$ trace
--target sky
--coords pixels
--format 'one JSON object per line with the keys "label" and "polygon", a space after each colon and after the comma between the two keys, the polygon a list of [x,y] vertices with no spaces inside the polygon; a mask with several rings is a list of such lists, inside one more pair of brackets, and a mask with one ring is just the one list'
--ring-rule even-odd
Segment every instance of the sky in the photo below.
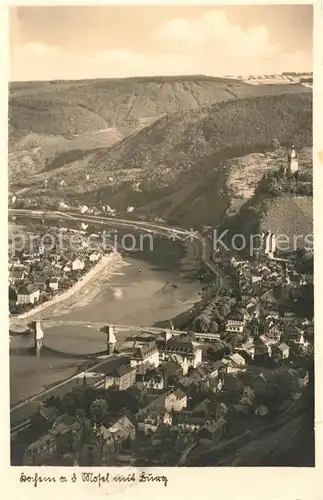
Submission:
{"label": "sky", "polygon": [[274,74],[286,71],[312,71],[313,14],[311,5],[268,5],[210,6],[72,6],[10,7],[10,81],[69,79],[109,78],[137,76],[204,74],[212,76],[260,74]]}

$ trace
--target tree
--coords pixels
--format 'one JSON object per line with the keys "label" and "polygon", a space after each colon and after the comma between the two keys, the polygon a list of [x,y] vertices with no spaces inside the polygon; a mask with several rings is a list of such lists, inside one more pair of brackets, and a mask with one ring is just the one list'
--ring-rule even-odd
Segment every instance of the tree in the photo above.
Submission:
{"label": "tree", "polygon": [[75,402],[73,397],[71,393],[67,393],[69,394],[64,395],[63,400],[62,398],[61,405],[62,411],[63,413],[67,413],[70,415],[74,415],[75,407]]}
{"label": "tree", "polygon": [[214,333],[215,333],[219,330],[219,326],[218,324],[214,319],[211,323],[210,327],[210,331]]}
{"label": "tree", "polygon": [[72,396],[74,400],[75,406],[75,407],[84,408],[85,406],[86,394],[84,388],[80,387],[75,387],[77,388],[73,388],[72,392]]}
{"label": "tree", "polygon": [[81,420],[86,419],[86,413],[84,409],[80,408],[75,410],[75,416]]}
{"label": "tree", "polygon": [[93,419],[96,423],[102,423],[103,420],[107,413],[108,409],[108,405],[106,401],[102,398],[97,398],[92,402],[90,410],[91,415]]}

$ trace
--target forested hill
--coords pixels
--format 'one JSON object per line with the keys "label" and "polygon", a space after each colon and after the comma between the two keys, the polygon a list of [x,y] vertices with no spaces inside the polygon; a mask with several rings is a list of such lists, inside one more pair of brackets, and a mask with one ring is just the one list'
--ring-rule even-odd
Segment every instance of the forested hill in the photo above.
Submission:
{"label": "forested hill", "polygon": [[69,138],[77,135],[114,127],[126,136],[166,114],[184,110],[194,110],[208,104],[246,97],[289,92],[303,92],[307,89],[299,84],[271,85],[254,86],[242,81],[228,78],[214,78],[201,75],[189,76],[86,80],[82,81],[61,81],[14,83],[9,85],[9,110],[10,144],[31,133],[40,134],[57,135]]}

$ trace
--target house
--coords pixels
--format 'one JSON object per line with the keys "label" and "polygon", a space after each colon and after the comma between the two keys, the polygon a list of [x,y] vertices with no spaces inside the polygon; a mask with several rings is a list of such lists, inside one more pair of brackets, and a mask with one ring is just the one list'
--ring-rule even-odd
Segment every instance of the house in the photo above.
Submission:
{"label": "house", "polygon": [[260,416],[266,416],[264,415],[268,414],[268,409],[265,405],[262,405],[258,406],[255,410],[255,415]]}
{"label": "house", "polygon": [[[183,412],[174,415],[171,427],[172,431],[178,431],[186,433],[194,433],[200,430],[206,424],[206,420],[205,416],[197,416],[187,412]],[[215,418],[210,417],[207,421],[208,425],[216,422]]]}
{"label": "house", "polygon": [[88,432],[80,450],[78,462],[78,465],[85,467],[94,466],[111,465],[112,460],[113,458],[114,465],[118,456],[123,457],[123,455],[118,455],[124,451],[124,449],[131,445],[131,441],[135,440],[135,429],[133,425],[127,417],[123,417],[112,425],[108,425],[94,426],[92,431]]}
{"label": "house", "polygon": [[60,258],[59,254],[55,253],[51,253],[50,258],[50,262],[51,266],[55,267],[55,265],[59,262],[59,258]]}
{"label": "house", "polygon": [[130,366],[136,368],[138,374],[143,375],[150,369],[157,368],[159,365],[159,352],[155,341],[151,341],[136,347],[131,347],[125,350],[124,353],[130,357]]}
{"label": "house", "polygon": [[23,257],[24,262],[29,263],[39,262],[41,259],[40,255],[39,253],[29,252],[25,252],[22,257]]}
{"label": "house", "polygon": [[264,330],[264,334],[266,337],[267,338],[274,343],[280,342],[282,334],[282,330],[281,329],[278,325],[274,324],[269,324],[271,325],[265,325]]}
{"label": "house", "polygon": [[214,394],[223,389],[224,385],[224,375],[223,377],[213,378],[206,383],[208,384],[206,384],[209,391]]}
{"label": "house", "polygon": [[36,429],[39,434],[42,431],[48,431],[52,426],[59,416],[58,411],[54,407],[50,406],[45,406],[42,402],[38,408],[35,414],[31,418],[31,428]]}
{"label": "house", "polygon": [[186,340],[185,338],[175,338],[177,337],[169,339],[171,340],[159,339],[157,340],[157,344],[161,361],[172,361],[181,365],[184,375],[186,375],[189,368],[195,368],[201,364],[202,360],[202,351],[201,347],[194,342],[190,340]]}
{"label": "house", "polygon": [[313,343],[314,337],[314,327],[313,323],[309,323],[309,324],[305,326],[305,332],[304,332],[306,339],[306,341],[312,341]]}
{"label": "house", "polygon": [[241,371],[246,369],[246,362],[244,358],[239,354],[235,353],[230,356],[228,360],[229,362],[227,366],[227,373],[233,373]]}
{"label": "house", "polygon": [[138,419],[138,431],[142,431],[146,434],[148,434],[156,432],[161,424],[168,426],[172,425],[172,416],[167,412],[161,412],[155,409],[153,409],[145,413],[140,415]]}
{"label": "house", "polygon": [[207,421],[203,427],[198,431],[198,438],[202,445],[203,441],[209,442],[211,441],[214,445],[215,439],[219,439],[227,433],[227,422],[222,416],[214,421]]}
{"label": "house", "polygon": [[262,288],[262,292],[264,293],[261,293],[260,298],[261,302],[266,305],[266,307],[276,303],[276,299],[274,291],[274,286],[266,282],[264,282]]}
{"label": "house", "polygon": [[50,279],[48,285],[51,290],[56,291],[58,290],[59,286],[59,278],[55,277],[51,278]]}
{"label": "house", "polygon": [[247,303],[245,307],[252,321],[253,319],[256,320],[259,318],[260,314],[260,309],[257,303],[255,303],[252,301],[251,301]]}
{"label": "house", "polygon": [[229,316],[226,323],[226,329],[225,327],[226,332],[237,333],[243,333],[245,325],[245,321],[243,315],[240,313],[234,313]]}
{"label": "house", "polygon": [[247,293],[242,293],[240,299],[240,303],[241,301],[242,306],[247,306],[250,302],[252,296]]}
{"label": "house", "polygon": [[244,322],[245,323],[251,319],[251,316],[248,310],[246,309],[248,308],[241,308],[239,309],[238,310],[238,314],[241,314],[242,318],[243,318]]}
{"label": "house", "polygon": [[228,411],[228,408],[225,403],[221,402],[214,402],[209,399],[205,399],[205,400],[201,402],[196,406],[192,412],[192,414],[202,416],[209,415],[216,418],[217,419],[224,416]]}
{"label": "house", "polygon": [[112,386],[116,387],[119,390],[126,390],[132,386],[136,383],[136,367],[133,367],[122,364],[121,366],[117,367],[114,371],[109,374],[105,375],[105,381],[104,385],[105,389],[106,389]]}
{"label": "house", "polygon": [[27,285],[19,290],[17,294],[17,303],[20,304],[33,304],[39,301],[40,293],[40,289],[32,285]]}
{"label": "house", "polygon": [[9,269],[22,269],[24,268],[24,264],[21,261],[19,257],[15,256],[10,256],[10,260],[8,264]]}
{"label": "house", "polygon": [[85,265],[84,260],[80,259],[81,258],[77,258],[73,261],[72,262],[72,270],[75,271],[79,270],[83,270]]}
{"label": "house", "polygon": [[295,312],[287,309],[283,310],[282,309],[280,316],[281,320],[285,323],[289,323],[294,321],[296,316]]}
{"label": "house", "polygon": [[303,369],[299,369],[298,374],[298,384],[300,388],[306,387],[308,385],[309,381],[309,373],[307,370]]}
{"label": "house", "polygon": [[[165,402],[166,398],[169,393],[162,393],[156,397],[152,396],[149,403],[147,404],[143,407],[139,409],[135,416],[138,420],[142,415],[147,415],[152,411],[158,411],[158,413],[163,414],[165,413]],[[136,385],[137,387],[138,385],[138,381]],[[142,384],[141,381],[140,384]]]}
{"label": "house", "polygon": [[267,313],[265,317],[265,322],[269,324],[269,323],[280,319],[280,315],[278,310],[273,308],[269,308],[271,309],[267,310]]}
{"label": "house", "polygon": [[254,357],[264,356],[265,355],[269,355],[269,345],[268,341],[265,340],[264,337],[256,337],[254,340]]}
{"label": "house", "polygon": [[27,272],[23,269],[19,269],[21,270],[14,270],[9,273],[9,283],[11,284],[15,284],[23,281],[27,275]]}
{"label": "house", "polygon": [[255,393],[253,389],[248,385],[245,385],[243,388],[243,392],[242,396],[240,400],[240,403],[244,405],[252,405],[255,397]]}
{"label": "house", "polygon": [[82,433],[82,421],[76,417],[64,415],[57,419],[50,430],[36,441],[27,447],[23,459],[23,465],[38,466],[45,465],[48,460],[52,460],[56,456],[60,456],[77,450],[79,445]]}
{"label": "house", "polygon": [[46,290],[48,281],[47,277],[42,274],[36,274],[33,279],[33,283],[39,290],[44,291]]}
{"label": "house", "polygon": [[163,390],[165,386],[165,384],[164,377],[162,373],[156,370],[150,370],[146,372],[146,373],[143,377],[142,382],[144,386],[145,387],[149,390]]}
{"label": "house", "polygon": [[66,273],[70,273],[72,270],[72,263],[73,262],[70,261],[66,262],[63,266],[63,271]]}
{"label": "house", "polygon": [[101,256],[99,252],[94,252],[90,254],[89,257],[90,262],[95,263],[93,262],[97,262],[100,258],[100,256]]}
{"label": "house", "polygon": [[27,466],[39,466],[44,465],[45,462],[50,459],[57,454],[57,444],[55,436],[51,433],[49,433],[44,435],[34,442],[27,447],[23,456],[22,465]]}
{"label": "house", "polygon": [[256,273],[251,276],[251,283],[253,284],[258,282],[262,280],[263,278],[262,274],[260,273]]}
{"label": "house", "polygon": [[248,326],[250,331],[250,334],[254,337],[258,336],[260,331],[260,323],[258,319],[254,317],[250,322]]}
{"label": "house", "polygon": [[115,454],[119,453],[133,442],[136,436],[136,430],[134,424],[129,420],[127,416],[123,416],[110,425],[106,425],[102,424],[94,428],[94,432],[102,450],[102,459],[105,463],[109,463]]}
{"label": "house", "polygon": [[296,327],[289,330],[289,334],[288,339],[289,341],[295,343],[293,344],[305,345],[304,330],[301,329],[297,327]]}
{"label": "house", "polygon": [[244,352],[253,359],[254,359],[255,355],[255,347],[253,339],[249,339],[239,347],[235,348],[236,351],[240,351]]}
{"label": "house", "polygon": [[165,407],[168,412],[172,411],[181,411],[185,408],[187,407],[187,395],[180,389],[176,389],[175,391],[168,395],[165,399]]}
{"label": "house", "polygon": [[289,356],[290,349],[288,345],[284,343],[282,343],[272,346],[272,356],[276,359],[282,360],[283,359],[287,359]]}
{"label": "house", "polygon": [[[187,380],[191,379],[192,383],[198,387],[203,390],[207,389],[214,393],[222,389],[224,376],[227,371],[225,360],[218,360],[214,362],[205,362],[198,366],[190,375],[190,377],[186,377]],[[183,387],[183,381],[181,378],[181,384]]]}
{"label": "house", "polygon": [[208,380],[219,378],[224,375],[227,371],[227,366],[223,359],[222,360],[218,360],[214,362],[210,361],[211,362],[205,362],[198,366],[193,374],[197,372],[202,380],[210,381]]}

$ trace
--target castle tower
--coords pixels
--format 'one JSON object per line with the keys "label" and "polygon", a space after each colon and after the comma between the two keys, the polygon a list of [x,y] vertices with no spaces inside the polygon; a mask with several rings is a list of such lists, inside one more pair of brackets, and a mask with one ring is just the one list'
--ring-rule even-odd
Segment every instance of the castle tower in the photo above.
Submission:
{"label": "castle tower", "polygon": [[262,234],[264,253],[269,256],[272,257],[276,251],[277,247],[277,243],[275,234],[274,234],[269,230],[267,231],[262,233]]}
{"label": "castle tower", "polygon": [[266,234],[265,241],[265,254],[270,254],[271,248],[271,234],[269,230]]}
{"label": "castle tower", "polygon": [[106,339],[107,349],[108,355],[113,354],[116,342],[115,331],[114,326],[110,325],[106,325],[103,330],[106,335]]}
{"label": "castle tower", "polygon": [[34,340],[34,344],[35,354],[37,357],[40,356],[43,345],[43,340],[44,334],[43,330],[41,326],[41,322],[39,320],[34,322],[33,323],[32,328]]}
{"label": "castle tower", "polygon": [[294,174],[297,172],[298,172],[299,167],[298,166],[298,157],[296,149],[294,145],[293,145],[289,154],[288,159],[288,169],[290,174]]}
{"label": "castle tower", "polygon": [[269,256],[272,257],[273,257],[276,251],[277,247],[276,237],[275,234],[271,233],[270,232],[269,239]]}
{"label": "castle tower", "polygon": [[270,250],[270,231],[265,231],[264,233],[263,231],[261,235],[262,239],[262,247],[266,255],[269,254]]}

